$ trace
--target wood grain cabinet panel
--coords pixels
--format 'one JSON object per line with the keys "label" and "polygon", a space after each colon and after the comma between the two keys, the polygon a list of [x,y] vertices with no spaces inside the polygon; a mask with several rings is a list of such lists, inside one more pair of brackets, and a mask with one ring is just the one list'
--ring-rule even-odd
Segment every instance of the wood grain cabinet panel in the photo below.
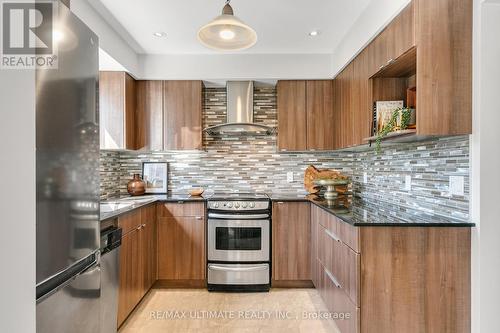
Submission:
{"label": "wood grain cabinet panel", "polygon": [[277,86],[278,131],[277,143],[279,151],[303,151],[307,149],[307,126],[306,81],[283,81],[278,81]]}
{"label": "wood grain cabinet panel", "polygon": [[472,128],[472,0],[418,0],[417,5],[418,10],[416,27],[417,49],[417,135],[448,135],[471,134]]}
{"label": "wood grain cabinet panel", "polygon": [[310,204],[307,202],[277,202],[273,203],[272,240],[272,262],[273,280],[278,281],[297,281],[311,280],[311,260],[310,239],[311,235],[310,214]]}
{"label": "wood grain cabinet panel", "polygon": [[163,280],[204,280],[206,267],[205,242],[205,222],[203,217],[179,217],[163,218],[158,219],[158,279]]}
{"label": "wood grain cabinet panel", "polygon": [[141,283],[142,273],[139,269],[140,262],[140,257],[138,254],[140,250],[139,229],[135,229],[123,235],[120,249],[119,272],[118,308],[118,315],[117,319],[119,327],[122,324],[140,300],[142,296]]}
{"label": "wood grain cabinet panel", "polygon": [[135,80],[131,76],[124,72],[119,72],[101,71],[99,74],[99,107],[100,129],[100,145],[101,149],[135,149],[135,126],[136,92]]}
{"label": "wood grain cabinet panel", "polygon": [[141,220],[142,226],[140,233],[141,240],[140,241],[142,254],[141,257],[142,261],[140,266],[143,277],[142,279],[143,285],[143,295],[146,294],[153,285],[157,279],[157,232],[156,209],[156,205],[150,205],[144,208],[141,208]]}
{"label": "wood grain cabinet panel", "polygon": [[319,215],[318,217],[319,208],[314,205],[311,205],[310,210],[311,240],[310,239],[311,245],[311,277],[313,284],[316,288],[319,288],[318,259],[318,233],[320,228],[319,221]]}
{"label": "wood grain cabinet panel", "polygon": [[136,148],[138,149],[150,151],[163,150],[163,127],[164,123],[163,116],[163,81],[157,81],[143,80],[141,81],[137,81],[137,99],[136,122]]}
{"label": "wood grain cabinet panel", "polygon": [[163,85],[164,121],[164,149],[169,150],[194,150],[202,148],[202,113],[203,101],[202,91],[203,85],[202,81],[164,81]]}
{"label": "wood grain cabinet panel", "polygon": [[333,109],[333,84],[332,80],[315,80],[306,82],[307,128],[307,150],[334,150],[334,135],[333,130],[334,126]]}
{"label": "wood grain cabinet panel", "polygon": [[118,221],[118,226],[123,229],[122,230],[122,234],[124,235],[133,230],[138,228],[141,224],[141,211],[139,210],[134,210],[130,212],[123,215],[119,216]]}
{"label": "wood grain cabinet panel", "polygon": [[205,215],[205,206],[203,202],[187,202],[182,201],[178,202],[171,202],[160,204],[158,206],[158,217],[177,217],[181,216],[186,217],[196,217]]}

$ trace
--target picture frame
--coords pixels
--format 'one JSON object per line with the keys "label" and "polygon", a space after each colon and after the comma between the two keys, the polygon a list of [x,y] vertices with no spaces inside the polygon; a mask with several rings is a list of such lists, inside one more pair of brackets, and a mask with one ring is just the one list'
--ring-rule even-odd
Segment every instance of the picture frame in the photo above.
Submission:
{"label": "picture frame", "polygon": [[375,102],[375,113],[374,118],[375,124],[374,129],[375,135],[380,132],[389,121],[391,117],[393,112],[398,109],[403,108],[405,101],[399,100],[397,101],[379,101]]}
{"label": "picture frame", "polygon": [[168,162],[143,162],[142,169],[142,178],[146,185],[146,194],[166,194],[168,191]]}

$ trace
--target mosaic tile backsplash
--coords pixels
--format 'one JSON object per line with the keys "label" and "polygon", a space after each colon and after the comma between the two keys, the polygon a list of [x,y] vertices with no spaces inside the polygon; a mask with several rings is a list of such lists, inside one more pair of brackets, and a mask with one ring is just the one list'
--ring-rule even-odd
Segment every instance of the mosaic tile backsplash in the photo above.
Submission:
{"label": "mosaic tile backsplash", "polygon": [[[416,209],[439,211],[444,216],[469,221],[469,137],[455,137],[385,148],[380,155],[371,150],[356,152],[333,152],[277,153],[276,136],[260,137],[211,137],[205,134],[203,151],[127,152],[101,151],[101,200],[126,194],[126,185],[134,173],[141,173],[143,161],[164,161],[169,163],[168,178],[169,192],[185,194],[190,187],[201,187],[215,191],[237,191],[280,192],[304,194],[303,175],[305,168],[312,164],[320,168],[332,168],[341,170],[353,178],[353,189],[356,195],[374,206],[399,205],[402,213]],[[226,93],[224,88],[206,88],[204,94],[203,128],[222,123],[226,120]],[[277,127],[276,88],[255,88],[254,99],[254,121]],[[448,191],[449,176],[463,176],[465,181],[465,192],[463,196],[449,196]],[[405,191],[405,178],[408,174],[413,178],[411,191]],[[287,182],[287,172],[293,172],[294,182]],[[363,182],[366,171],[368,183]]]}

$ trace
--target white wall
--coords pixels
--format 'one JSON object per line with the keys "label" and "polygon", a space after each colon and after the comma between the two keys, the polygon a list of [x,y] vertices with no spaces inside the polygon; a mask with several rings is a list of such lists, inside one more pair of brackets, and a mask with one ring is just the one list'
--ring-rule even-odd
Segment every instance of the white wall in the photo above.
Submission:
{"label": "white wall", "polygon": [[380,32],[386,27],[399,12],[411,2],[411,0],[372,0],[356,21],[353,26],[342,40],[334,52],[331,71],[333,76],[335,76]]}
{"label": "white wall", "polygon": [[122,65],[129,72],[135,77],[140,76],[140,66],[138,60],[138,56],[136,52],[127,41],[108,24],[106,18],[100,15],[104,14],[97,11],[94,7],[89,4],[88,0],[79,0],[75,1],[71,1],[71,11],[77,15],[85,24],[99,36],[99,47]]}
{"label": "white wall", "polygon": [[28,333],[35,332],[35,286],[36,282],[35,261],[35,243],[36,239],[35,218],[35,90],[34,70],[0,70],[0,114],[2,118],[0,122],[0,155],[2,159],[0,166],[2,189],[0,196],[1,225],[0,240],[0,251],[2,255],[2,270],[0,274],[1,297],[0,302],[0,332],[17,332]]}
{"label": "white wall", "polygon": [[500,38],[500,0],[474,0],[474,97],[473,130],[471,151],[472,167],[472,216],[478,227],[474,230],[473,239],[472,303],[473,325],[473,332],[500,332],[500,206],[498,202],[500,183],[500,149],[498,145],[500,141],[500,132],[498,128],[500,121],[500,107],[498,101],[498,93],[500,89]]}
{"label": "white wall", "polygon": [[319,78],[331,78],[331,54],[223,54],[219,55],[140,55],[140,62],[142,66],[141,79],[201,79],[206,80],[229,79],[296,79]]}

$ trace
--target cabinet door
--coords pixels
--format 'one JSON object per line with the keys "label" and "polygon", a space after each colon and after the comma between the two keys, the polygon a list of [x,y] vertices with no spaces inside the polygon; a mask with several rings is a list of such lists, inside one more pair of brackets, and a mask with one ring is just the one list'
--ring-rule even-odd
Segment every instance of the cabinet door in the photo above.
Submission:
{"label": "cabinet door", "polygon": [[100,145],[101,149],[135,149],[135,80],[124,72],[115,72],[101,71],[99,77],[99,107],[100,129]]}
{"label": "cabinet door", "polygon": [[416,45],[415,42],[415,14],[414,9],[415,5],[415,1],[411,1],[409,5],[400,12],[383,32],[386,36],[387,48],[387,58],[386,62],[390,62],[398,58]]}
{"label": "cabinet door", "polygon": [[353,115],[351,111],[352,106],[351,101],[351,96],[353,80],[353,64],[351,63],[343,70],[339,76],[340,92],[340,127],[341,135],[341,148],[349,147],[354,144],[353,135]]}
{"label": "cabinet door", "polygon": [[312,204],[310,209],[311,239],[311,275],[313,283],[316,288],[319,288],[319,284],[318,257],[318,230],[319,226],[318,219],[318,212],[319,208],[313,205]]}
{"label": "cabinet door", "polygon": [[353,60],[352,81],[351,102],[350,107],[352,115],[352,145],[360,145],[364,143],[363,139],[371,136],[372,111],[370,87],[371,87],[369,78],[368,67],[369,54],[367,49],[365,49]]}
{"label": "cabinet door", "polygon": [[202,81],[164,81],[163,100],[164,98],[164,148],[167,150],[185,150],[202,149]]}
{"label": "cabinet door", "polygon": [[118,326],[120,326],[141,299],[142,295],[140,266],[139,245],[139,229],[135,229],[122,236],[122,243],[120,248],[119,273],[118,318],[117,316]]}
{"label": "cabinet door", "polygon": [[278,81],[277,88],[278,129],[278,150],[283,151],[303,151],[307,149],[307,126],[306,103],[306,81]]}
{"label": "cabinet door", "polygon": [[418,5],[418,11],[416,28],[417,48],[417,135],[457,135],[470,134],[472,130],[472,35],[473,0],[443,0],[439,1],[427,0],[419,0]]}
{"label": "cabinet door", "polygon": [[156,205],[151,205],[141,209],[141,218],[142,222],[141,237],[141,249],[142,247],[141,256],[142,260],[141,265],[142,269],[141,270],[143,276],[142,280],[143,284],[143,296],[150,289],[156,280],[157,268],[157,240]]}
{"label": "cabinet door", "polygon": [[205,253],[205,224],[204,217],[199,216],[197,217],[163,217],[158,219],[158,279],[171,280],[201,280],[205,279],[206,262]]}
{"label": "cabinet door", "polygon": [[311,258],[310,241],[311,237],[310,214],[310,204],[307,202],[278,202],[273,204],[272,239],[272,252],[273,280],[311,280]]}
{"label": "cabinet door", "polygon": [[136,125],[136,148],[150,151],[157,150],[163,150],[163,81],[137,81],[137,102]]}
{"label": "cabinet door", "polygon": [[333,85],[332,80],[315,80],[313,81],[307,81],[306,86],[307,116],[307,149],[312,150],[334,150],[333,115]]}

